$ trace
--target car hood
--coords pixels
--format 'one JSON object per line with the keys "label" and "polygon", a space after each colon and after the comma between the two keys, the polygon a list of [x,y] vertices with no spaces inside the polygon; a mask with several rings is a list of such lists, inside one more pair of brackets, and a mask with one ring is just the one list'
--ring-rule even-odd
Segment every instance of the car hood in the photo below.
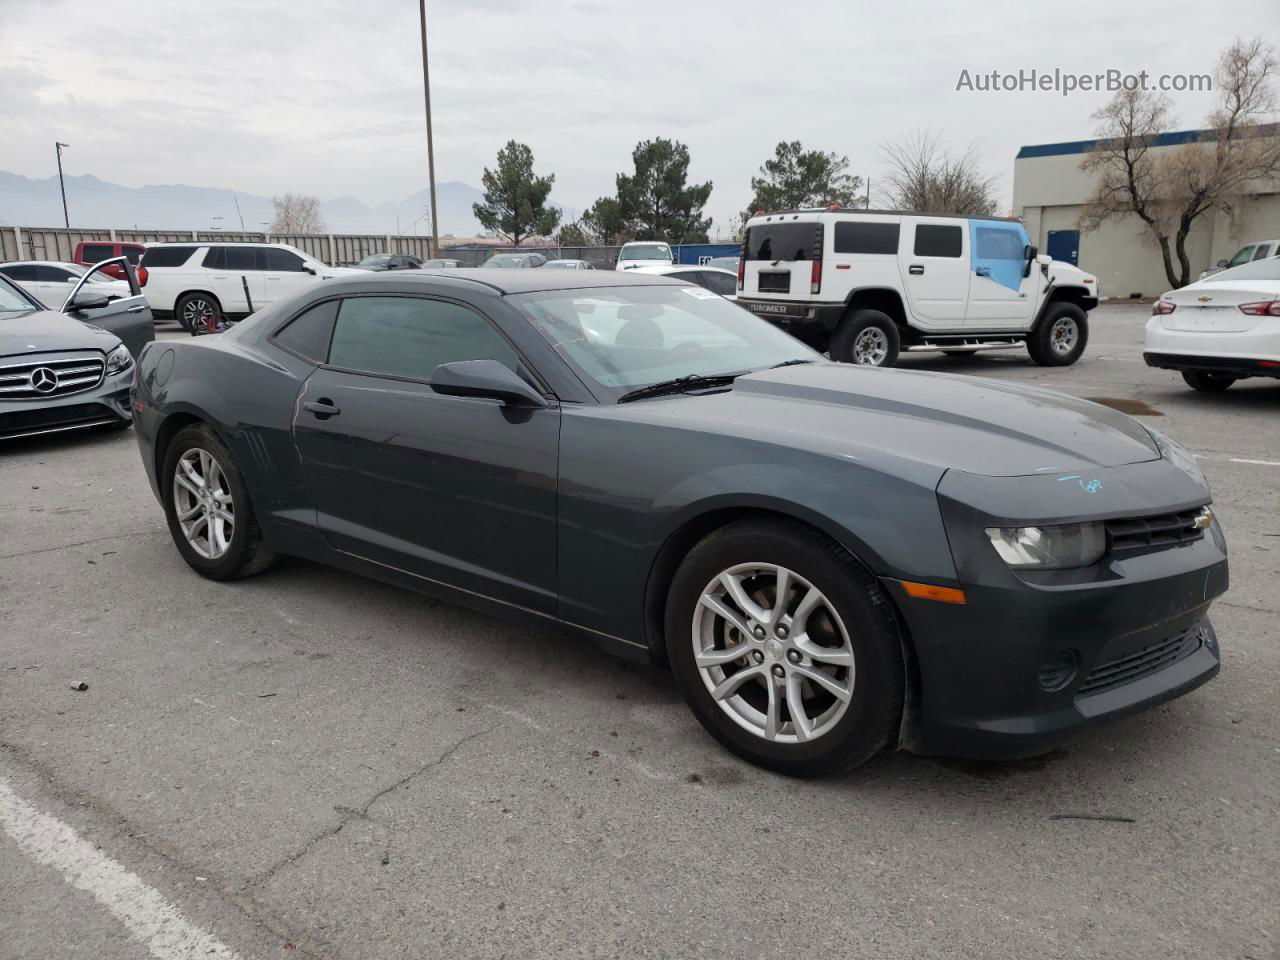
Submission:
{"label": "car hood", "polygon": [[730,392],[657,399],[634,404],[659,416],[706,421],[708,429],[732,428],[758,438],[783,434],[811,449],[862,458],[852,447],[865,451],[869,460],[877,452],[985,476],[1021,476],[1157,460],[1161,455],[1149,433],[1135,420],[1109,408],[1063,394],[998,381],[929,372],[869,368],[837,363],[815,363],[763,371],[739,377]]}
{"label": "car hood", "polygon": [[121,342],[116,336],[100,328],[54,311],[38,311],[17,316],[0,314],[0,356],[10,356],[41,352],[49,352],[78,349],[92,349],[108,352]]}

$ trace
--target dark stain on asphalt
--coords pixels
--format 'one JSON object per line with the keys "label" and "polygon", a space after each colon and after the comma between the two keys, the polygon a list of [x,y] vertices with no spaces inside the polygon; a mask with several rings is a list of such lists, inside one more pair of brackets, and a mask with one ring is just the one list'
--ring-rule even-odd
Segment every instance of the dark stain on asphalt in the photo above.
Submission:
{"label": "dark stain on asphalt", "polygon": [[1085,397],[1086,400],[1109,407],[1123,413],[1136,416],[1163,416],[1163,413],[1143,401],[1131,398],[1102,397],[1096,396],[1094,397]]}
{"label": "dark stain on asphalt", "polygon": [[1008,761],[995,761],[960,758],[934,757],[930,759],[940,767],[984,781],[998,781],[1022,774],[1039,772],[1069,755],[1067,750],[1059,748],[1045,754],[1020,760]]}

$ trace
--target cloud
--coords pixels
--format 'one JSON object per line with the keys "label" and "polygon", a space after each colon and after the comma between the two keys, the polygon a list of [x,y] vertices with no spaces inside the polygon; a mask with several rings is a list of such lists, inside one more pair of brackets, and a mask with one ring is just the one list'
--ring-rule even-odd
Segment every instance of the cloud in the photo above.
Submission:
{"label": "cloud", "polygon": [[[531,144],[539,171],[556,173],[556,198],[577,209],[609,191],[637,141],[659,135],[680,139],[691,147],[691,178],[715,183],[710,210],[722,223],[749,200],[749,179],[783,138],[849,155],[853,171],[876,178],[882,162],[881,144],[917,128],[932,127],[959,148],[977,141],[984,162],[1010,192],[1013,154],[1023,144],[1083,138],[1091,132],[1090,114],[1107,95],[956,93],[959,70],[1135,70],[1206,73],[1231,37],[1272,30],[1275,0],[1221,0],[1212,18],[1173,15],[1164,1],[1077,0],[1066,23],[1060,6],[994,0],[977,13],[946,0],[894,4],[827,0],[630,0],[546,0],[530,3],[429,0],[437,176],[473,184],[509,138]],[[5,28],[0,33],[0,125],[5,149],[0,166],[36,178],[51,173],[55,138],[72,144],[67,169],[128,185],[180,183],[233,188],[259,194],[298,190],[378,202],[405,197],[426,184],[417,4],[403,0],[313,0],[288,5],[245,0],[130,0],[127,15],[76,16],[72,5],[23,0],[0,0]],[[1205,95],[1188,95],[1177,101],[1182,125],[1197,126],[1210,104]]]}

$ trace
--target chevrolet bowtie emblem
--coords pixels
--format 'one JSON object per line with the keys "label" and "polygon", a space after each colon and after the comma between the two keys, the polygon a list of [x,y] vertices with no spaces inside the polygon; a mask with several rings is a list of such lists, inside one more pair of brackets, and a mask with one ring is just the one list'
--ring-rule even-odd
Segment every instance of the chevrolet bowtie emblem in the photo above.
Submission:
{"label": "chevrolet bowtie emblem", "polygon": [[1212,296],[1207,295],[1203,295],[1197,298],[1202,303],[1211,301],[1213,299]]}

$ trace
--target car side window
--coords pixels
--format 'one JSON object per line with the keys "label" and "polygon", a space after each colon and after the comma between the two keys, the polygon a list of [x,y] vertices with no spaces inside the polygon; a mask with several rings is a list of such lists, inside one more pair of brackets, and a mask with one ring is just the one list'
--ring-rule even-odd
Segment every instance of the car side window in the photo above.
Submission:
{"label": "car side window", "polygon": [[111,245],[99,244],[85,244],[81,250],[81,259],[87,263],[96,263],[114,256],[114,249]]}
{"label": "car side window", "polygon": [[329,365],[340,368],[427,381],[438,366],[449,362],[493,358],[518,373],[520,364],[514,349],[488,320],[466,307],[445,301],[405,297],[357,297],[343,301],[335,325],[329,355]]}
{"label": "car side window", "polygon": [[276,341],[299,355],[322,364],[328,355],[334,326],[340,304],[339,300],[331,300],[313,306],[295,318],[275,334]]}
{"label": "car side window", "polygon": [[962,253],[962,228],[958,225],[917,224],[915,229],[914,246],[914,256],[959,258]]}
{"label": "car side window", "polygon": [[58,283],[62,283],[73,276],[70,272],[60,268],[48,265],[37,265],[35,269],[37,281],[41,282]]}
{"label": "car side window", "polygon": [[36,268],[32,265],[14,265],[3,268],[4,274],[12,280],[23,282],[35,282],[37,278]]}
{"label": "car side window", "polygon": [[226,269],[225,264],[225,247],[210,247],[202,262],[202,267],[207,269],[220,270]]}
{"label": "car side window", "polygon": [[265,255],[266,270],[281,272],[304,272],[304,265],[302,259],[295,254],[287,250],[276,248],[268,248],[262,251]]}
{"label": "car side window", "polygon": [[264,269],[263,249],[252,247],[229,246],[224,248],[224,256],[225,264],[222,269],[232,272],[240,272],[259,271]]}
{"label": "car side window", "polygon": [[1270,248],[1268,244],[1259,244],[1253,257],[1253,260],[1259,260],[1267,258],[1270,252]]}

